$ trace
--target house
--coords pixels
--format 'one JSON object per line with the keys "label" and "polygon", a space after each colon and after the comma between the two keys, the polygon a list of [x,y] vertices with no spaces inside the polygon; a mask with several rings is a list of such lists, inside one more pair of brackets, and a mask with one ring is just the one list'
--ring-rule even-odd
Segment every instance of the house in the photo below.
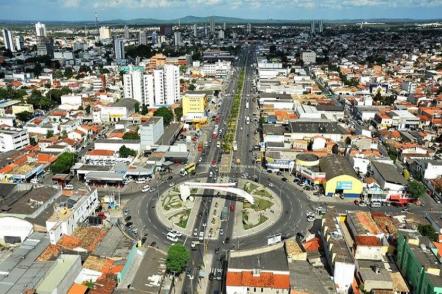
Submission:
{"label": "house", "polygon": [[375,178],[379,185],[383,190],[385,194],[386,200],[391,200],[398,201],[405,197],[406,192],[407,182],[403,176],[399,172],[396,168],[394,164],[378,161],[371,161],[371,170],[373,173],[373,178]]}

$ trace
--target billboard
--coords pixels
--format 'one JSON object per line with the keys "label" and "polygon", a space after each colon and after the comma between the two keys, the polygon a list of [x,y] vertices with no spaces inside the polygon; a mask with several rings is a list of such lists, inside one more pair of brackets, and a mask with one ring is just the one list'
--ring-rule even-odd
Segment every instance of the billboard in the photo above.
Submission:
{"label": "billboard", "polygon": [[338,183],[337,181],[336,189],[339,190],[351,190],[352,188],[352,182],[350,181],[339,181]]}

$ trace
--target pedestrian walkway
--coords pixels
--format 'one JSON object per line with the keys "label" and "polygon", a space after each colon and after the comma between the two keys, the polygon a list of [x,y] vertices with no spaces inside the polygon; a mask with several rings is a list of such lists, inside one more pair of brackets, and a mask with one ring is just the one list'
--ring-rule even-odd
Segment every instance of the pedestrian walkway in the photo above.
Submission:
{"label": "pedestrian walkway", "polygon": [[213,259],[213,253],[208,253],[204,255],[203,261],[203,265],[201,271],[205,273],[204,277],[200,278],[197,285],[196,293],[202,293],[200,294],[207,293],[207,292],[209,284],[209,275],[211,271]]}

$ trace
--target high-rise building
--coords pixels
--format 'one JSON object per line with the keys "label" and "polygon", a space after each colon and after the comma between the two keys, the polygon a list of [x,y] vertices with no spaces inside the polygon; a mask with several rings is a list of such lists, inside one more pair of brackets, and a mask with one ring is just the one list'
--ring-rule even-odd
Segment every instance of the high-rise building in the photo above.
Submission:
{"label": "high-rise building", "polygon": [[160,33],[161,35],[170,36],[172,33],[172,26],[170,25],[161,25],[160,28]]}
{"label": "high-rise building", "polygon": [[110,28],[106,26],[103,26],[99,28],[99,36],[100,40],[112,39],[111,38],[112,36]]}
{"label": "high-rise building", "polygon": [[127,25],[125,25],[124,28],[124,37],[127,41],[128,40],[130,36],[129,34],[129,30]]}
{"label": "high-rise building", "polygon": [[312,20],[311,25],[310,32],[311,34],[315,34],[315,20]]}
{"label": "high-rise building", "polygon": [[14,42],[13,41],[12,33],[11,31],[7,29],[3,29],[2,31],[3,33],[3,37],[4,45],[6,49],[12,51],[10,52],[15,52]]}
{"label": "high-rise building", "polygon": [[215,32],[215,22],[213,18],[211,18],[210,23],[210,30],[211,34],[214,34]]}
{"label": "high-rise building", "polygon": [[40,56],[48,56],[52,58],[54,54],[53,38],[44,37],[40,37],[38,38],[37,47],[37,55]]}
{"label": "high-rise building", "polygon": [[47,37],[47,33],[45,24],[43,24],[39,22],[35,24],[36,34],[37,37]]}
{"label": "high-rise building", "polygon": [[118,61],[124,60],[125,58],[124,41],[124,39],[120,38],[116,38],[114,41],[114,51],[115,59]]}
{"label": "high-rise building", "polygon": [[142,30],[140,31],[139,32],[139,45],[147,45],[147,36],[146,31]]}
{"label": "high-rise building", "polygon": [[20,51],[24,49],[24,40],[23,36],[16,36],[15,39],[15,47],[17,51]]}
{"label": "high-rise building", "polygon": [[158,43],[158,34],[155,30],[154,33],[153,31],[151,36],[152,42],[152,44],[155,45]]}
{"label": "high-rise building", "polygon": [[320,20],[319,23],[319,33],[323,33],[323,20]]}
{"label": "high-rise building", "polygon": [[206,38],[208,35],[208,29],[206,23],[204,26],[204,32]]}
{"label": "high-rise building", "polygon": [[224,22],[223,25],[223,30],[226,31],[226,22]]}
{"label": "high-rise building", "polygon": [[197,26],[195,23],[193,26],[193,36],[196,37],[197,37]]}
{"label": "high-rise building", "polygon": [[137,100],[140,104],[144,104],[149,107],[154,107],[174,104],[180,100],[180,86],[179,67],[175,65],[167,64],[163,68],[154,70],[152,74],[145,74],[142,72],[136,71],[132,71],[127,74],[123,75],[124,89],[124,98],[131,98]]}
{"label": "high-rise building", "polygon": [[247,25],[247,33],[250,34],[252,29],[252,27],[250,23],[248,24]]}
{"label": "high-rise building", "polygon": [[181,34],[181,32],[180,31],[176,31],[175,33],[174,31],[174,42],[175,46],[179,47],[180,46],[182,45]]}
{"label": "high-rise building", "polygon": [[223,30],[219,30],[218,33],[218,38],[221,40],[223,40],[225,37],[224,31]]}

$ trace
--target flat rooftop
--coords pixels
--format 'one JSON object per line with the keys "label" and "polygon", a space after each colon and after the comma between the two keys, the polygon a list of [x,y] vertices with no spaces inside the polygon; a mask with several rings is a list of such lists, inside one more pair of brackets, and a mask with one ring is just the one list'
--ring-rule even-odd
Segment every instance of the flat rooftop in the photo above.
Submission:
{"label": "flat rooftop", "polygon": [[283,243],[278,244],[253,250],[235,251],[231,251],[231,252],[228,264],[230,269],[237,269],[248,270],[259,269],[269,271],[288,271],[288,267],[287,258],[284,248]]}
{"label": "flat rooftop", "polygon": [[292,133],[308,133],[317,134],[315,133],[322,134],[345,134],[348,132],[336,122],[324,121],[302,121],[298,120],[290,123],[290,128]]}

